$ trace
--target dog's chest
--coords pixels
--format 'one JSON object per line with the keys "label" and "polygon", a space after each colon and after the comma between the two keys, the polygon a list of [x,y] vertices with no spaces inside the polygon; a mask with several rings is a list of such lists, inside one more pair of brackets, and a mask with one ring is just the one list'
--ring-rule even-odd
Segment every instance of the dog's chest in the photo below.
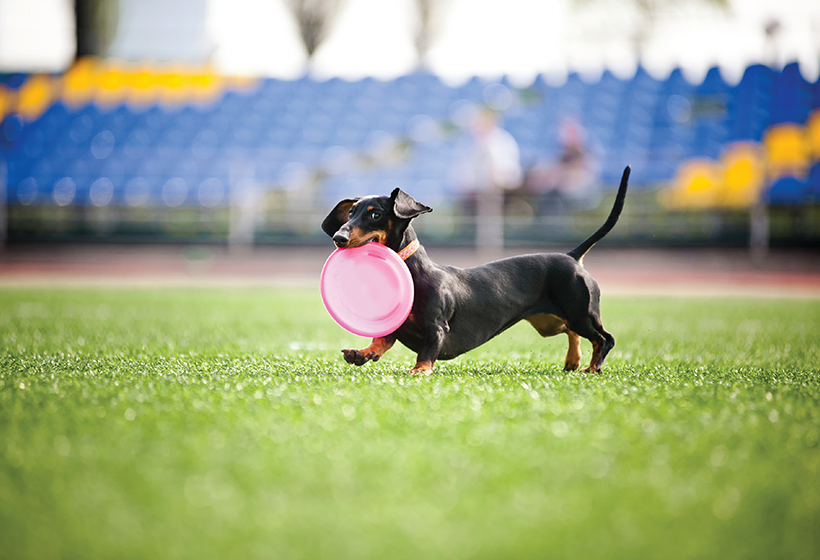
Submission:
{"label": "dog's chest", "polygon": [[424,331],[417,321],[418,317],[411,313],[399,329],[395,333],[398,340],[402,342],[406,346],[412,350],[417,351],[424,339]]}

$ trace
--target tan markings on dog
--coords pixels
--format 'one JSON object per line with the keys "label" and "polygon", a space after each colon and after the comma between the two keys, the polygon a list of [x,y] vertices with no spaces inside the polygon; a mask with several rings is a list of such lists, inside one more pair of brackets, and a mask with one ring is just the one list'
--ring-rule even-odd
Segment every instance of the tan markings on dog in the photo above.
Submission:
{"label": "tan markings on dog", "polygon": [[417,361],[416,365],[407,373],[414,374],[423,374],[428,375],[432,373],[434,361],[424,360],[426,361]]}
{"label": "tan markings on dog", "polygon": [[402,325],[400,329],[409,336],[423,337],[424,333],[422,325],[417,322],[417,318],[412,312]]}
{"label": "tan markings on dog", "polygon": [[565,361],[565,365],[564,369],[567,371],[575,371],[580,367],[580,363],[582,356],[580,346],[580,336],[573,331],[567,330],[568,340],[569,345]]}
{"label": "tan markings on dog", "polygon": [[568,371],[577,370],[580,366],[581,355],[580,344],[580,336],[569,329],[565,321],[557,316],[549,314],[538,314],[525,318],[536,330],[541,336],[546,337],[554,336],[559,334],[566,333],[568,337],[568,347],[564,369]]}
{"label": "tan markings on dog", "polygon": [[382,230],[366,231],[358,227],[356,227],[351,229],[349,242],[348,242],[347,247],[354,247],[359,246],[374,240],[380,244],[384,245],[387,237],[387,232]]}
{"label": "tan markings on dog", "polygon": [[536,330],[541,336],[546,337],[554,336],[568,331],[565,321],[554,315],[548,314],[538,314],[525,318]]}
{"label": "tan markings on dog", "polygon": [[589,367],[584,370],[586,372],[595,373],[599,373],[601,370],[601,365],[602,343],[595,341],[592,342],[593,351]]}
{"label": "tan markings on dog", "polygon": [[374,353],[377,358],[381,357],[394,345],[395,341],[384,337],[379,337],[373,339],[370,345],[358,351],[365,356],[372,352]]}

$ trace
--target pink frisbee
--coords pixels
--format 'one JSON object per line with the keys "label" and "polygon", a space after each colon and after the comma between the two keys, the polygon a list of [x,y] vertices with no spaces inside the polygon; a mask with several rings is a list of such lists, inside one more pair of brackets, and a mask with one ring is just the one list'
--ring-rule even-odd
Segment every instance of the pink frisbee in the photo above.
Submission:
{"label": "pink frisbee", "polygon": [[338,324],[353,334],[366,337],[377,337],[386,335],[398,329],[409,315],[414,300],[413,279],[405,263],[393,250],[374,242],[353,248],[336,249],[327,259],[321,274],[321,295],[327,311]]}

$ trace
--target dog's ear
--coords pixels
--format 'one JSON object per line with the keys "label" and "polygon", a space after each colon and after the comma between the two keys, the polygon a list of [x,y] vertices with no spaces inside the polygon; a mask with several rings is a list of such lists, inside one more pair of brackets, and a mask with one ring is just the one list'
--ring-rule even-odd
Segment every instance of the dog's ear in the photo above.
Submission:
{"label": "dog's ear", "polygon": [[333,237],[338,230],[348,221],[350,208],[359,198],[359,197],[351,199],[345,199],[339,202],[335,207],[328,215],[322,223],[322,229],[328,236]]}
{"label": "dog's ear", "polygon": [[393,202],[393,212],[398,218],[405,219],[409,219],[414,218],[424,213],[432,212],[432,208],[418,202],[411,196],[397,187],[391,194],[391,199]]}

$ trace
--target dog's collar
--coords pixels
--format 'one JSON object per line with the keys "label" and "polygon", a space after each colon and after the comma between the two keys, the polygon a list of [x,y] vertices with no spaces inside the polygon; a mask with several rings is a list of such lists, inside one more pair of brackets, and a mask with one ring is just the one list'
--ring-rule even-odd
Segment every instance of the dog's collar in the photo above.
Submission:
{"label": "dog's collar", "polygon": [[417,251],[420,246],[418,239],[415,239],[397,253],[400,258],[405,261]]}

